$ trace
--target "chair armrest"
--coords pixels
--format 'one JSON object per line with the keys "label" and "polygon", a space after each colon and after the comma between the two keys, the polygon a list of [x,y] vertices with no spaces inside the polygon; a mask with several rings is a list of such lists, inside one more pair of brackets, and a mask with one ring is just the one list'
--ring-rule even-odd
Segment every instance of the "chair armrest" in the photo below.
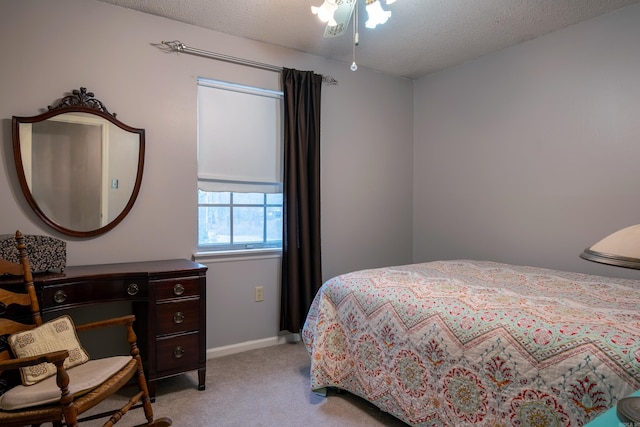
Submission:
{"label": "chair armrest", "polygon": [[84,324],[80,325],[76,325],[76,332],[82,332],[95,329],[107,327],[115,326],[119,325],[132,326],[135,320],[135,315],[128,315],[120,317],[97,321]]}
{"label": "chair armrest", "polygon": [[[133,327],[133,324],[135,320],[135,315],[128,315],[120,317],[97,321],[76,326],[76,330],[78,333],[100,328],[110,327],[120,325],[126,326],[127,338],[127,342],[129,343],[131,356],[135,358],[139,358],[140,351],[137,345],[137,336]],[[142,362],[139,360],[140,367]]]}
{"label": "chair armrest", "polygon": [[67,408],[75,411],[73,397],[68,388],[69,380],[69,376],[64,367],[64,362],[69,356],[68,350],[60,350],[40,355],[0,361],[0,371],[8,371],[39,364],[45,362],[49,362],[54,364],[56,368],[56,384],[60,391],[60,403],[66,414]]}
{"label": "chair armrest", "polygon": [[4,361],[0,361],[0,371],[17,369],[29,366],[37,365],[46,362],[52,363],[57,365],[57,362],[62,362],[69,356],[69,352],[66,350],[60,350],[40,355],[6,360]]}

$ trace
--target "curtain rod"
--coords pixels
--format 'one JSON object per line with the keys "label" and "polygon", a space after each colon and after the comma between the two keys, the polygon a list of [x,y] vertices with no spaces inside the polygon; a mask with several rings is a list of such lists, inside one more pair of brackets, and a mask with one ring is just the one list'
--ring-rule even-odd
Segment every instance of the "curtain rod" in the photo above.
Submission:
{"label": "curtain rod", "polygon": [[[282,67],[231,56],[195,48],[190,47],[177,40],[166,42],[162,40],[161,44],[167,47],[156,45],[165,50],[168,48],[171,51],[183,52],[219,60],[237,64],[280,73],[282,72]],[[322,75],[323,82],[329,85],[337,85],[338,81],[330,75]]]}

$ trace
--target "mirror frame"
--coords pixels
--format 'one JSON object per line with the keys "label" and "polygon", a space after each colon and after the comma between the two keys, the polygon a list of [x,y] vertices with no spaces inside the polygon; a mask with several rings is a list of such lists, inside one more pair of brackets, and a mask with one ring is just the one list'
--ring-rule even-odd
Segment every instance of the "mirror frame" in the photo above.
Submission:
{"label": "mirror frame", "polygon": [[[65,96],[54,106],[48,106],[48,111],[35,116],[12,116],[12,132],[14,161],[21,189],[28,203],[39,218],[52,228],[64,234],[76,237],[93,237],[107,232],[112,229],[122,221],[131,210],[137,198],[141,185],[144,165],[145,149],[145,130],[141,128],[135,128],[125,124],[116,118],[116,113],[110,113],[101,101],[95,98],[93,92],[87,92],[86,88],[81,86],[80,90],[73,90],[71,95]],[[103,118],[127,132],[138,134],[139,138],[139,152],[135,183],[129,200],[118,216],[102,227],[92,230],[85,231],[75,230],[62,225],[47,216],[42,210],[33,196],[27,180],[25,174],[21,148],[20,133],[19,128],[20,124],[34,124],[65,113],[79,113],[91,114]]]}

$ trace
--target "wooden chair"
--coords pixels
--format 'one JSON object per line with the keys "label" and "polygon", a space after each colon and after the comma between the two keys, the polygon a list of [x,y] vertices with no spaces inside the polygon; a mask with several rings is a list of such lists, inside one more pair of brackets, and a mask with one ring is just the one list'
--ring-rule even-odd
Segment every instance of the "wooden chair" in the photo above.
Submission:
{"label": "wooden chair", "polygon": [[[6,390],[0,397],[0,426],[7,427],[51,423],[55,426],[77,426],[81,415],[119,390],[135,377],[138,390],[122,408],[101,415],[105,417],[111,415],[104,426],[111,426],[116,423],[135,405],[141,402],[148,426],[170,426],[172,422],[169,418],[154,419],[151,402],[133,327],[135,317],[131,315],[82,325],[75,328],[77,332],[118,325],[124,326],[131,356],[118,356],[102,359],[90,360],[85,363],[65,369],[65,360],[70,359],[70,351],[65,349],[40,355],[18,358],[14,356],[15,344],[12,349],[8,342],[15,343],[18,336],[28,330],[27,337],[48,327],[50,322],[43,325],[22,233],[16,231],[16,242],[20,257],[20,264],[0,259],[0,276],[7,274],[23,278],[18,285],[13,281],[6,281],[0,288],[0,365],[0,390],[3,385]],[[41,367],[43,362],[53,363],[55,374],[32,385],[23,385],[24,378],[18,369],[33,366]],[[112,364],[113,359],[120,365],[113,374],[105,373],[105,369]],[[103,371],[103,380],[94,380],[91,376]],[[29,406],[13,409],[17,406],[24,406],[25,399],[33,401]],[[33,372],[40,373],[39,368],[34,368]]]}

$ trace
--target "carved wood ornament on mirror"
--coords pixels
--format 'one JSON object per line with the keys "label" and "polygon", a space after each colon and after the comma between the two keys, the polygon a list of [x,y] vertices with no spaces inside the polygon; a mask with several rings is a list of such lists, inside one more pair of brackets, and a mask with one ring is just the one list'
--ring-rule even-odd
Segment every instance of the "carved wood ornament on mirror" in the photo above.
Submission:
{"label": "carved wood ornament on mirror", "polygon": [[116,113],[110,113],[102,102],[95,98],[93,93],[82,87],[48,108],[44,113],[29,117],[12,116],[12,126],[14,159],[19,182],[26,200],[37,215],[48,225],[59,232],[76,237],[89,237],[102,234],[112,229],[123,220],[133,207],[141,186],[145,149],[145,130],[131,127],[116,119]]}

